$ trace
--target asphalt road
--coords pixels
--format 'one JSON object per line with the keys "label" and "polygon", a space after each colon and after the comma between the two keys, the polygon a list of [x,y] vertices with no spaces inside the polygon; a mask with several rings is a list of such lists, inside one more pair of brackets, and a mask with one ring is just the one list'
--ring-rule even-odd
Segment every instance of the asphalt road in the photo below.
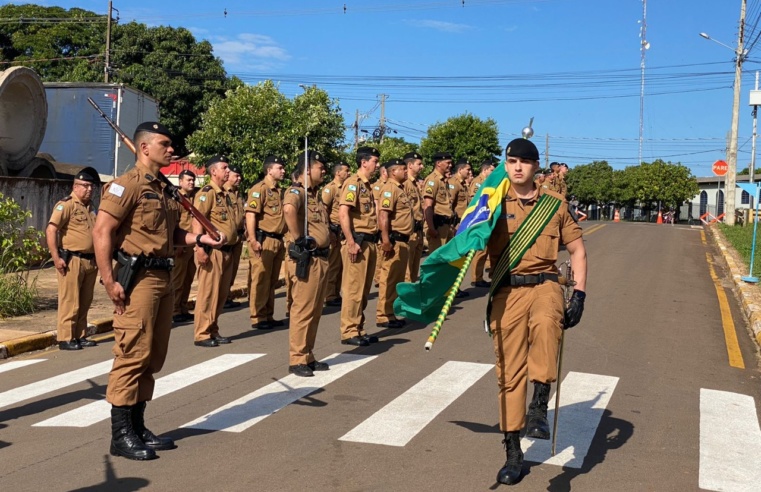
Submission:
{"label": "asphalt road", "polygon": [[[493,347],[482,326],[486,290],[469,289],[471,297],[456,305],[431,353],[422,350],[430,328],[414,324],[398,331],[374,329],[375,290],[368,307],[369,331],[382,339],[371,347],[355,349],[339,344],[339,313],[326,308],[318,334],[316,356],[325,359],[337,354],[331,370],[311,379],[287,377],[287,329],[263,332],[249,329],[247,304],[221,316],[222,335],[235,337],[233,344],[216,348],[194,347],[190,323],[173,329],[168,358],[157,387],[163,394],[148,405],[147,423],[154,432],[174,437],[179,447],[148,463],[109,456],[110,427],[104,397],[111,343],[78,352],[48,351],[0,363],[0,483],[5,490],[220,490],[463,491],[508,488],[494,483],[504,459],[498,422]],[[586,310],[581,324],[566,333],[557,456],[551,459],[547,442],[524,441],[527,457],[525,478],[512,490],[609,491],[757,490],[761,479],[761,436],[758,407],[761,397],[757,352],[726,281],[718,288],[730,298],[723,312],[711,273],[713,267],[720,282],[727,273],[699,229],[642,224],[585,224],[590,269]],[[283,316],[284,298],[276,300],[277,315]],[[733,330],[740,345],[733,349],[730,335]],[[722,324],[730,314],[736,326]]]}

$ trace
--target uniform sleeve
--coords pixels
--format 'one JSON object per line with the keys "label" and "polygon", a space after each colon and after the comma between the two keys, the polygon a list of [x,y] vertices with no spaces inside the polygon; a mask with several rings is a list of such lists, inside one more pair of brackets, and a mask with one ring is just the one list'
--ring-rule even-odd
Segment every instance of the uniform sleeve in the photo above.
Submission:
{"label": "uniform sleeve", "polygon": [[341,190],[340,205],[348,205],[356,208],[358,205],[359,192],[357,182],[353,180],[346,183]]}
{"label": "uniform sleeve", "polygon": [[423,198],[427,198],[431,199],[435,201],[438,190],[440,183],[436,180],[429,176],[424,183],[424,187]]}
{"label": "uniform sleeve", "polygon": [[582,227],[574,220],[569,211],[567,202],[564,201],[560,206],[559,212],[560,216],[560,231],[561,241],[564,245],[582,237]]}
{"label": "uniform sleeve", "polygon": [[378,201],[379,200],[380,200],[382,186],[379,184],[374,184],[373,187],[373,192],[372,190],[374,200]]}
{"label": "uniform sleeve", "polygon": [[396,204],[398,197],[398,192],[394,189],[393,185],[388,185],[384,186],[379,194],[380,196],[380,206],[381,210],[385,210],[393,213],[396,209]]}
{"label": "uniform sleeve", "polygon": [[210,215],[214,199],[212,195],[212,191],[206,191],[200,190],[196,195],[194,205],[207,219]]}
{"label": "uniform sleeve", "polygon": [[71,212],[71,207],[67,206],[67,203],[63,201],[57,203],[54,209],[50,218],[49,223],[55,225],[60,229],[67,224],[70,218]]}
{"label": "uniform sleeve", "polygon": [[253,186],[249,191],[247,196],[247,200],[245,206],[245,211],[254,213],[258,214],[263,211],[263,204],[262,187],[258,186]]}
{"label": "uniform sleeve", "polygon": [[125,218],[135,205],[139,199],[138,192],[138,187],[133,183],[129,181],[117,179],[109,183],[104,187],[99,208],[99,212],[104,211],[116,218],[119,223]]}
{"label": "uniform sleeve", "polygon": [[324,187],[320,195],[322,202],[329,211],[335,198],[335,192],[333,188],[336,188],[329,185]]}
{"label": "uniform sleeve", "polygon": [[303,200],[304,191],[302,189],[293,187],[287,190],[283,199],[283,206],[287,205],[291,205],[298,211],[301,207]]}

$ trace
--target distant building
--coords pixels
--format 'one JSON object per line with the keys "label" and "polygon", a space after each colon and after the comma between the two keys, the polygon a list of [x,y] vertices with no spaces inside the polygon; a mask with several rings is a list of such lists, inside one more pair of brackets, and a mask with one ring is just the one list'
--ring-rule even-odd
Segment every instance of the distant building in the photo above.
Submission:
{"label": "distant building", "polygon": [[197,166],[189,161],[187,157],[185,157],[174,161],[169,166],[162,168],[161,172],[166,176],[167,176],[172,183],[178,184],[179,173],[184,170],[188,170],[192,172],[196,175],[196,186],[206,182],[206,170],[204,166]]}
{"label": "distant building", "polygon": [[[691,217],[698,219],[705,214],[709,213],[715,217],[717,217],[725,212],[725,177],[712,176],[710,177],[702,177],[696,178],[699,186],[700,192],[688,202],[681,207],[680,216],[684,219]],[[751,198],[749,194],[737,187],[735,190],[736,195],[735,204],[737,209],[747,209],[751,208]],[[740,183],[749,181],[749,175],[737,175],[736,181]],[[754,175],[754,181],[761,181],[761,174]]]}

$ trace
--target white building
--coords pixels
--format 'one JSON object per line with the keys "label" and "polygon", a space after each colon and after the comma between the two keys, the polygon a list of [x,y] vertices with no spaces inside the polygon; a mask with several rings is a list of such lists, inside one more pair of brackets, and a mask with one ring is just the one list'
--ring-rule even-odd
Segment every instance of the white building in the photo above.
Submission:
{"label": "white building", "polygon": [[[712,176],[710,177],[702,177],[696,178],[701,191],[692,200],[681,207],[680,215],[683,220],[690,216],[697,220],[707,212],[716,218],[725,212],[725,177]],[[749,194],[739,188],[735,188],[735,203],[737,209],[747,209],[751,208],[751,202]],[[735,180],[740,183],[749,181],[749,175],[738,175]],[[761,181],[761,174],[755,174],[754,181],[758,182]]]}

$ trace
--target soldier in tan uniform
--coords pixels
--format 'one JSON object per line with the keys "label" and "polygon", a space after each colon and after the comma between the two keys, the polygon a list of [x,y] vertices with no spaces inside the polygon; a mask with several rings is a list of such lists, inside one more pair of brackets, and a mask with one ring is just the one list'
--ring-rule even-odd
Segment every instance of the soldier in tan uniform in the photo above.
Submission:
{"label": "soldier in tan uniform", "polygon": [[250,188],[246,205],[246,225],[249,235],[251,292],[250,293],[250,318],[252,329],[270,329],[276,326],[284,326],[283,321],[274,319],[275,287],[278,281],[285,255],[284,236],[286,225],[283,213],[283,200],[279,184],[285,178],[284,162],[282,158],[270,154],[264,161],[265,178]]}
{"label": "soldier in tan uniform", "polygon": [[341,256],[341,246],[340,241],[344,240],[341,230],[339,214],[340,192],[344,182],[348,178],[350,170],[348,164],[341,162],[334,164],[332,170],[334,179],[324,187],[321,193],[321,199],[329,214],[329,226],[331,234],[331,247],[328,261],[329,265],[326,277],[326,305],[336,307],[341,305],[341,280],[343,269],[343,264]]}
{"label": "soldier in tan uniform", "polygon": [[[196,271],[193,248],[183,247],[176,247],[174,258],[174,266],[172,270],[172,282],[174,290],[174,299],[173,322],[180,323],[193,320],[193,315],[189,311],[187,302]],[[196,175],[192,171],[184,170],[179,173],[179,192],[192,202],[195,194],[195,183]],[[183,230],[192,231],[192,215],[183,208],[180,208],[180,226]]]}
{"label": "soldier in tan uniform", "polygon": [[[137,163],[133,169],[109,183],[104,189],[93,233],[93,240],[98,267],[106,290],[115,307],[113,324],[115,356],[105,397],[111,405],[111,454],[138,460],[156,459],[155,449],[171,449],[175,447],[171,439],[158,437],[145,427],[144,416],[147,401],[152,400],[154,389],[154,374],[160,371],[166,357],[172,321],[173,292],[170,273],[174,247],[196,243],[218,248],[228,240],[223,233],[219,242],[204,234],[194,234],[179,228],[179,206],[168,198],[164,183],[156,178],[161,168],[169,165],[173,152],[169,131],[159,123],[149,122],[138,125],[134,138],[137,154]],[[115,273],[111,262],[116,251],[118,266]]]}
{"label": "soldier in tan uniform", "polygon": [[[491,284],[484,280],[484,272],[487,259],[486,251],[478,251],[474,256],[472,263],[472,278],[471,285],[475,287],[484,288],[488,288]],[[494,159],[489,158],[482,163],[480,172],[478,176],[474,178],[469,188],[469,200],[472,200],[480,191],[480,189],[486,179],[493,170],[496,163]]]}
{"label": "soldier in tan uniform", "polygon": [[[551,383],[557,380],[557,356],[562,329],[571,327],[578,323],[582,315],[585,295],[587,266],[585,249],[581,229],[569,212],[567,202],[563,202],[514,269],[503,278],[493,297],[490,323],[496,358],[496,371],[499,388],[500,428],[504,434],[507,459],[497,478],[500,483],[513,484],[521,479],[523,455],[520,445],[520,431],[526,426],[526,436],[541,439],[550,439],[547,411]],[[510,238],[532,210],[541,196],[546,193],[557,198],[563,198],[553,192],[537,187],[533,182],[533,176],[539,165],[539,153],[534,144],[528,140],[520,138],[509,143],[506,150],[506,167],[511,184],[504,202],[502,215],[491,235],[487,251],[496,266]],[[558,280],[556,262],[559,244],[564,244],[570,254],[576,284],[568,308],[564,308],[563,292]],[[528,423],[526,408],[527,386],[529,381],[534,381],[534,395],[528,410]]]}
{"label": "soldier in tan uniform", "polygon": [[411,152],[404,155],[403,159],[407,166],[407,178],[404,183],[404,191],[407,196],[411,206],[413,215],[413,232],[410,237],[409,246],[409,256],[408,267],[405,274],[405,282],[413,282],[417,281],[419,274],[419,268],[424,246],[424,220],[421,191],[417,183],[419,175],[423,168],[423,164],[422,157],[416,152]]}
{"label": "soldier in tan uniform", "polygon": [[[372,184],[372,192],[375,203],[376,211],[379,210],[380,204],[380,196],[382,187],[388,182],[388,174],[385,167],[380,167],[378,172],[380,177]],[[374,283],[375,287],[379,287],[379,278],[381,262],[377,260],[374,275]]]}
{"label": "soldier in tan uniform", "polygon": [[558,193],[566,200],[568,191],[567,188],[567,184],[565,178],[569,170],[568,164],[564,163],[560,163],[558,170],[557,177],[558,185],[557,183]]}
{"label": "soldier in tan uniform", "polygon": [[[233,264],[233,250],[239,239],[237,231],[239,222],[238,211],[232,195],[223,188],[229,177],[229,161],[225,155],[215,155],[206,162],[207,173],[210,177],[209,184],[200,189],[195,197],[195,207],[210,220],[213,225],[227,237],[227,243],[216,251],[209,248],[196,247],[196,260],[198,271],[198,290],[194,318],[194,345],[202,347],[215,347],[221,344],[230,344],[231,340],[220,335],[218,321],[230,288]],[[193,232],[201,234],[202,228],[199,222],[193,219]]]}
{"label": "soldier in tan uniform", "polygon": [[83,347],[94,347],[96,343],[86,338],[87,316],[93,297],[93,292],[97,274],[93,244],[92,233],[95,221],[95,216],[91,202],[93,187],[99,184],[98,174],[93,168],[86,168],[76,174],[71,195],[67,196],[55,205],[46,230],[47,244],[58,276],[58,305],[57,338],[59,350],[79,350]]}
{"label": "soldier in tan uniform", "polygon": [[396,318],[393,308],[394,301],[397,297],[396,287],[398,283],[403,282],[409,263],[409,241],[414,231],[414,224],[412,204],[405,190],[404,184],[407,180],[407,167],[404,161],[397,159],[393,159],[384,163],[389,177],[387,183],[381,190],[379,215],[378,220],[381,237],[379,260],[381,264],[380,273],[380,282],[376,314],[376,323],[378,327],[399,328],[405,326],[405,320]]}
{"label": "soldier in tan uniform", "polygon": [[235,164],[230,164],[228,181],[225,183],[224,188],[229,194],[235,206],[238,219],[236,224],[239,241],[234,245],[232,253],[232,272],[230,284],[230,291],[223,307],[226,309],[236,308],[240,306],[240,302],[234,300],[231,291],[237,275],[245,239],[245,217],[243,197],[241,197],[239,187],[242,180],[242,170],[240,166]]}
{"label": "soldier in tan uniform", "polygon": [[[287,270],[292,282],[292,303],[290,311],[289,336],[289,373],[304,377],[312,377],[314,371],[329,370],[328,364],[315,359],[313,352],[325,294],[325,276],[328,270],[328,259],[330,248],[330,234],[327,211],[320,198],[318,191],[325,173],[324,160],[320,153],[312,151],[298,155],[295,171],[295,177],[302,182],[286,191],[283,202],[284,212],[289,232],[295,241],[288,248]],[[303,173],[307,158],[309,165],[308,174]],[[305,220],[309,223],[304,231]]]}
{"label": "soldier in tan uniform", "polygon": [[448,181],[449,192],[452,200],[453,210],[455,217],[455,226],[459,223],[469,203],[470,198],[467,181],[472,177],[472,167],[468,158],[461,158],[454,167],[452,176]]}
{"label": "soldier in tan uniform", "polygon": [[378,337],[366,335],[364,329],[365,318],[364,314],[377,258],[377,243],[378,239],[376,211],[369,178],[375,171],[381,153],[374,147],[359,147],[357,151],[358,172],[346,180],[341,191],[339,215],[342,231],[346,239],[342,245],[342,257],[344,269],[342,278],[343,296],[341,314],[341,343],[358,346],[365,346],[378,341]]}
{"label": "soldier in tan uniform", "polygon": [[549,190],[554,192],[559,193],[560,187],[559,171],[560,167],[560,163],[556,162],[552,162],[550,165],[550,173],[545,176],[545,185]]}
{"label": "soldier in tan uniform", "polygon": [[452,165],[452,158],[450,153],[440,152],[433,155],[434,165],[434,171],[425,178],[423,197],[423,210],[428,229],[427,234],[429,253],[434,251],[453,237],[452,227],[455,220],[450,192],[445,177]]}

